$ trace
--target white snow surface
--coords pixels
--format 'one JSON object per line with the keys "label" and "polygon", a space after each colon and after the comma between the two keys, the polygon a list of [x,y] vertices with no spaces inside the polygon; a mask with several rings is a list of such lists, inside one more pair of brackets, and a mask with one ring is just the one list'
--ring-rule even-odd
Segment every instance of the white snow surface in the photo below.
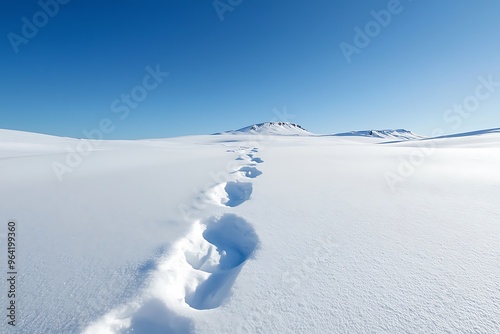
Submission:
{"label": "white snow surface", "polygon": [[[443,138],[386,143],[355,136],[281,136],[252,134],[183,137],[158,140],[124,141],[89,141],[0,130],[0,211],[4,238],[8,219],[16,220],[18,241],[17,326],[13,330],[2,316],[1,333],[415,333],[500,333],[500,132],[491,130]],[[394,186],[388,184],[387,173],[397,173],[404,161],[413,161],[414,169]],[[68,158],[74,167],[59,180],[53,170],[53,163],[66,163]],[[80,161],[71,155],[72,148],[91,143],[93,148]],[[0,261],[0,271],[6,273],[6,260]]]}

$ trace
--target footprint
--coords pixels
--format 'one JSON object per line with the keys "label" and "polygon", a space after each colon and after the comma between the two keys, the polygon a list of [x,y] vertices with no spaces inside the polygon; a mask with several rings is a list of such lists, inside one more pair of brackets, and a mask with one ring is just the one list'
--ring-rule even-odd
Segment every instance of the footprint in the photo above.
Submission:
{"label": "footprint", "polygon": [[[250,159],[251,162],[259,163],[263,163],[264,162],[261,158],[257,157],[255,157],[255,155],[251,153],[247,153],[249,154],[246,154],[246,157]],[[241,156],[240,156],[235,160],[245,160],[245,158]]]}
{"label": "footprint", "polygon": [[[243,265],[253,254],[258,244],[259,240],[252,226],[242,218],[232,214],[224,214],[223,216],[210,218],[206,222],[206,228],[203,233],[203,237],[207,244],[209,244],[208,251],[201,259],[219,259],[209,266],[211,275],[205,281],[201,282],[192,293],[186,294],[185,300],[188,305],[195,309],[201,310],[219,307],[230,294],[233,285]],[[197,266],[192,268],[204,271],[202,267]],[[213,256],[214,248],[219,256]],[[186,254],[186,259],[192,256],[192,254]]]}
{"label": "footprint", "polygon": [[135,300],[117,307],[83,330],[83,334],[106,333],[150,333],[154,334],[167,333],[175,333],[190,334],[195,332],[192,320],[184,317],[186,307],[197,310],[213,309],[222,305],[230,296],[233,285],[246,261],[252,257],[259,243],[259,239],[253,227],[244,219],[234,214],[225,214],[201,221],[195,221],[189,233],[173,244],[167,256],[159,261],[149,282],[145,289]]}
{"label": "footprint", "polygon": [[245,166],[241,168],[238,171],[243,173],[246,177],[251,178],[255,178],[263,173],[255,167],[247,166]]}
{"label": "footprint", "polygon": [[218,252],[221,254],[219,269],[224,271],[238,267],[250,257],[256,248],[258,242],[258,238],[252,226],[244,219],[234,214],[224,214],[223,216],[209,219],[206,223],[207,228],[203,233],[203,237],[210,243],[217,247]]}
{"label": "footprint", "polygon": [[258,152],[258,148],[254,148],[250,151],[255,153]]}
{"label": "footprint", "polygon": [[253,188],[252,183],[242,182],[227,182],[224,188],[227,195],[227,201],[223,202],[224,205],[231,207],[235,207],[243,203],[249,199],[251,195]]}
{"label": "footprint", "polygon": [[250,160],[253,162],[257,163],[261,163],[265,162],[260,158],[258,157],[254,157]]}
{"label": "footprint", "polygon": [[240,205],[249,199],[252,193],[253,189],[252,183],[248,182],[228,181],[230,182],[221,183],[202,195],[206,200],[214,202],[223,206],[231,207],[235,207]]}

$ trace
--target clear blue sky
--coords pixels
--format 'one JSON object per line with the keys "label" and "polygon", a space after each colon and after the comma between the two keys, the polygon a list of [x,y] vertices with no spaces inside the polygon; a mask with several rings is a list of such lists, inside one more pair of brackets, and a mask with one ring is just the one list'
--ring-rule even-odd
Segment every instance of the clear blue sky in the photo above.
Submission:
{"label": "clear blue sky", "polygon": [[[436,126],[452,133],[500,126],[500,86],[459,124],[443,121],[443,115],[447,109],[475,94],[479,76],[500,81],[500,2],[494,0],[476,1],[444,1],[401,0],[398,14],[391,14],[391,21],[347,62],[339,45],[344,42],[354,46],[355,26],[362,28],[374,19],[370,11],[388,10],[388,1],[370,0],[241,0],[220,0],[233,10],[224,12],[221,20],[211,0],[142,1],[74,0],[59,5],[57,14],[45,20],[37,1],[5,0],[0,16],[0,74],[0,128],[14,129],[82,138],[82,130],[97,128],[103,118],[111,118],[116,130],[106,135],[106,139],[167,137],[180,135],[213,133],[274,119],[273,109],[287,108],[287,112],[297,116],[291,120],[314,132],[327,133],[376,128],[407,128],[428,136]],[[147,66],[154,67],[170,73],[157,88],[147,92],[147,97],[122,120],[110,105],[118,98],[115,109],[124,106],[119,98],[144,82]],[[13,46],[11,32],[23,38],[23,17],[33,24],[34,16],[40,26],[36,35],[16,44],[18,53]],[[41,0],[50,3],[56,0]]]}

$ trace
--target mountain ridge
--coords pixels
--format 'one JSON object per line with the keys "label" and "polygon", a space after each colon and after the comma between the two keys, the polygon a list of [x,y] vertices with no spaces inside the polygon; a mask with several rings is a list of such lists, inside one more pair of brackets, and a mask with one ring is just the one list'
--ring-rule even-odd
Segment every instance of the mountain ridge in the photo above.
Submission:
{"label": "mountain ridge", "polygon": [[388,139],[411,140],[417,140],[424,139],[427,137],[416,134],[409,130],[403,129],[388,129],[378,130],[372,129],[374,130],[367,130],[353,131],[342,133],[337,133],[332,136],[353,136],[370,137],[384,139]]}
{"label": "mountain ridge", "polygon": [[259,134],[274,135],[297,136],[309,136],[314,134],[308,131],[300,125],[294,123],[286,122],[264,122],[262,123],[258,123],[235,130],[226,131],[226,132],[215,133],[214,135],[229,134]]}

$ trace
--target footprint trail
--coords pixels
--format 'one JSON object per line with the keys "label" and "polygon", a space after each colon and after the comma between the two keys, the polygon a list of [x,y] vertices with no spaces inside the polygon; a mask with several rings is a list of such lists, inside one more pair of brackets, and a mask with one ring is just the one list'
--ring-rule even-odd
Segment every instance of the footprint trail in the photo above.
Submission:
{"label": "footprint trail", "polygon": [[228,153],[240,153],[236,160],[242,162],[237,170],[231,173],[231,180],[217,184],[206,193],[202,193],[209,203],[215,206],[222,206],[226,212],[207,218],[194,220],[187,235],[175,242],[164,256],[158,260],[146,286],[136,299],[131,302],[118,307],[87,327],[83,334],[106,333],[193,333],[193,324],[188,315],[194,311],[212,309],[222,306],[231,295],[232,287],[245,263],[253,257],[259,244],[259,238],[252,225],[233,211],[249,200],[254,190],[251,180],[263,174],[254,165],[264,161],[255,155],[259,148],[240,147],[236,150],[227,150]]}

